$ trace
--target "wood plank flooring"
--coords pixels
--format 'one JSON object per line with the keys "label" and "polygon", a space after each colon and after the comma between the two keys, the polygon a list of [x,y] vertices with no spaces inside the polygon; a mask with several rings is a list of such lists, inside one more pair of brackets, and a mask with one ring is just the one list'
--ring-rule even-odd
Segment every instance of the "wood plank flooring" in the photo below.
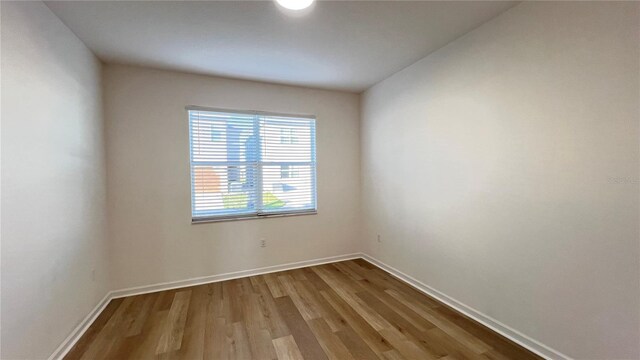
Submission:
{"label": "wood plank flooring", "polygon": [[388,359],[540,359],[536,355],[400,281],[364,260],[359,259],[251,277],[112,300],[65,358],[70,359],[309,359]]}

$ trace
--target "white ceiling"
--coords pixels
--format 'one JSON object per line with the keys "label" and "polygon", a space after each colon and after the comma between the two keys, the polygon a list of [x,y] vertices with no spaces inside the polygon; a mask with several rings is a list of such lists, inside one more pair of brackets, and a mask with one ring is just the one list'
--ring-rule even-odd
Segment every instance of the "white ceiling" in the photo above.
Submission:
{"label": "white ceiling", "polygon": [[285,13],[272,1],[200,2],[170,1],[51,1],[46,5],[104,62],[124,63],[213,75],[359,92],[414,62],[514,5],[516,2],[482,1],[371,1],[320,1],[304,16],[292,16]]}

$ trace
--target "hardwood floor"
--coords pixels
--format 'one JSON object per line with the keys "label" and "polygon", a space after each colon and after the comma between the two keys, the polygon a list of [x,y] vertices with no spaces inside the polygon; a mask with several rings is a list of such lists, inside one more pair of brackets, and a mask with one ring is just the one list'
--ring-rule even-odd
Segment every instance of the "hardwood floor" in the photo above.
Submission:
{"label": "hardwood floor", "polygon": [[407,285],[365,261],[360,259],[232,280],[112,300],[66,357],[73,359],[345,359],[540,359],[536,355]]}

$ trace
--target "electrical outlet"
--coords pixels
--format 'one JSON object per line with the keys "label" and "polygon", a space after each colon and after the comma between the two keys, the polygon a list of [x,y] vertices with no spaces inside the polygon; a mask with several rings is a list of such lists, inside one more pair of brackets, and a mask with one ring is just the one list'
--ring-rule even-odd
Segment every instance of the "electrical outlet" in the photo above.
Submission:
{"label": "electrical outlet", "polygon": [[377,234],[377,242],[380,243],[381,243],[381,238],[380,234]]}
{"label": "electrical outlet", "polygon": [[260,238],[260,247],[264,248],[267,247],[267,243],[266,239],[262,238],[261,240]]}

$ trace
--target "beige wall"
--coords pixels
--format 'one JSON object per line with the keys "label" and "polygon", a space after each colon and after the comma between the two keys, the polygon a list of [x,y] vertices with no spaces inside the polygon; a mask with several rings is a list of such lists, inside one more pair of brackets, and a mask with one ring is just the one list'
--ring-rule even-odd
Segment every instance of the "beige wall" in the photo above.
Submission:
{"label": "beige wall", "polygon": [[363,97],[362,150],[364,249],[378,258],[454,298],[543,343],[576,358],[640,358],[639,139],[640,99],[639,86],[639,3],[523,3],[368,90]]}
{"label": "beige wall", "polygon": [[[359,203],[359,96],[355,94],[325,91],[113,65],[107,65],[103,71],[107,128],[109,225],[115,289],[172,281],[349,253],[357,251]],[[236,109],[248,109],[288,113],[317,114],[318,211],[316,215],[191,225],[190,212],[190,189],[187,105],[194,105]],[[267,239],[267,248],[261,248],[259,244],[261,238]]]}
{"label": "beige wall", "polygon": [[1,6],[1,118],[2,122],[1,145],[2,238],[1,275],[2,359],[46,359],[108,291],[106,228],[106,185],[100,77],[100,64],[90,51],[78,40],[42,2],[3,2]]}

